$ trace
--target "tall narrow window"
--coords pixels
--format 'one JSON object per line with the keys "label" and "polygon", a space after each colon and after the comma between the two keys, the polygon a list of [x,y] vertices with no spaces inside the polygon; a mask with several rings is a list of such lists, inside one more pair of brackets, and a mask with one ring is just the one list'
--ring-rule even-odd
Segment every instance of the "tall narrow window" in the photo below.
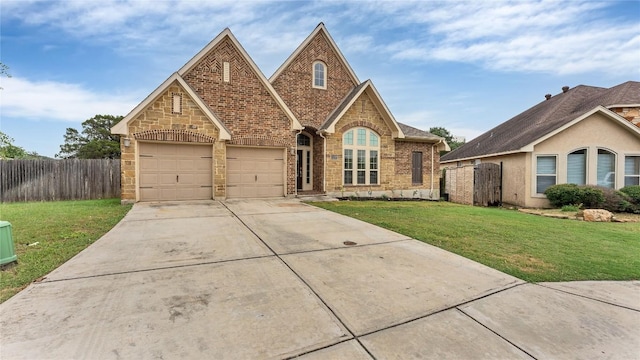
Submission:
{"label": "tall narrow window", "polygon": [[636,185],[640,185],[640,156],[625,156],[625,180],[624,185],[627,186]]}
{"label": "tall narrow window", "polygon": [[615,154],[607,150],[603,149],[598,149],[597,166],[597,185],[610,188],[615,188]]}
{"label": "tall narrow window", "polygon": [[423,178],[422,157],[423,153],[421,152],[412,152],[412,184],[423,184]]}
{"label": "tall narrow window", "polygon": [[313,87],[315,88],[326,89],[327,71],[326,66],[322,61],[317,61],[313,63]]}
{"label": "tall narrow window", "polygon": [[556,184],[556,156],[537,156],[536,171],[536,194],[543,194],[546,189],[551,186]]}
{"label": "tall narrow window", "polygon": [[344,133],[343,138],[344,166],[344,185],[379,185],[379,136],[371,130],[364,128],[355,128]]}
{"label": "tall narrow window", "polygon": [[353,150],[351,149],[345,149],[344,152],[344,183],[345,185],[349,185],[353,184]]}
{"label": "tall narrow window", "polygon": [[567,160],[567,183],[579,185],[586,185],[586,149],[582,149],[573,152],[568,155]]}

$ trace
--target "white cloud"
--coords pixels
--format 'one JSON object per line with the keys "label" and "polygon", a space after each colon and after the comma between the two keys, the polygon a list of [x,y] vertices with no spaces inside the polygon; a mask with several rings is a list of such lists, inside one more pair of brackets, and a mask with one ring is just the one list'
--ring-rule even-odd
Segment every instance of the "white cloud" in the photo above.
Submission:
{"label": "white cloud", "polygon": [[83,121],[97,114],[125,115],[135,107],[139,101],[132,95],[99,94],[86,89],[79,85],[75,84],[46,81],[42,82],[34,82],[27,79],[13,77],[2,79],[3,90],[0,90],[0,102],[2,110],[2,116],[8,118],[20,118],[75,122]]}
{"label": "white cloud", "polygon": [[[340,2],[336,1],[296,2],[290,1],[169,1],[103,0],[26,1],[3,1],[3,17],[14,17],[30,25],[60,28],[70,36],[95,43],[101,42],[124,53],[185,53],[204,45],[224,28],[229,26],[256,59],[288,55],[310,31],[311,27],[321,21],[331,23],[333,35],[340,39],[343,51],[393,59],[400,62],[431,61],[470,63],[490,70],[516,72],[542,72],[561,75],[586,73],[594,71],[611,74],[628,73],[638,76],[640,24],[636,21],[613,16],[606,10],[621,3],[605,1],[444,1],[381,1]],[[640,7],[637,3],[627,2],[628,7]],[[266,67],[275,69],[277,64],[269,62]]]}
{"label": "white cloud", "polygon": [[405,27],[414,29],[411,36],[405,37],[385,46],[385,50],[397,60],[428,61],[451,61],[477,64],[485,68],[498,71],[543,72],[563,75],[583,73],[594,71],[613,74],[625,72],[638,76],[640,24],[634,21],[624,21],[604,15],[607,6],[616,5],[610,2],[576,1],[567,2],[551,1],[527,1],[513,2],[492,1],[488,2],[407,3],[377,8],[373,11],[394,16],[397,24],[406,23]]}

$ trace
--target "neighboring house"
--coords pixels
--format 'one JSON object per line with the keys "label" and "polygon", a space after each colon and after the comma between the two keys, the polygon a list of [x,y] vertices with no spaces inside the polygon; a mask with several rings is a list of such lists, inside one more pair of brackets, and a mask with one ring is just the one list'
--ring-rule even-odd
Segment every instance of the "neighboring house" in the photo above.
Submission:
{"label": "neighboring house", "polygon": [[449,148],[443,138],[397,122],[370,80],[361,83],[321,22],[269,80],[265,77],[229,29],[225,29],[203,49],[164,82],[112,129],[112,133],[121,135],[122,202],[167,200],[245,198],[294,196],[300,193],[324,193],[335,196],[400,196],[402,190],[404,197],[439,198],[439,150]]}
{"label": "neighboring house", "polygon": [[[554,184],[568,183],[597,185],[619,189],[627,185],[638,185],[640,181],[640,82],[630,81],[610,88],[604,88],[580,85],[572,89],[564,87],[562,93],[554,96],[546,95],[546,100],[481,135],[455,150],[442,156],[440,168],[456,173],[458,169],[482,163],[502,164],[502,203],[526,207],[548,207],[549,203],[544,194],[545,189]],[[447,179],[446,187],[452,192],[461,192],[455,189],[466,189],[467,194],[457,193],[448,195],[468,204],[474,177],[467,171],[459,171],[460,175],[466,173],[464,184],[450,185],[458,179]]]}

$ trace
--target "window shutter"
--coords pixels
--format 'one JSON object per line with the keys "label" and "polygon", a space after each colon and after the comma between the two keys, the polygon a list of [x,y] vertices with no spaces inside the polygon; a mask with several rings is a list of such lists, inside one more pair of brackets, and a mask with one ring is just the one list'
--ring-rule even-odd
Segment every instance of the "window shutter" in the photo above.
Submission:
{"label": "window shutter", "polygon": [[422,171],[422,152],[412,152],[412,183],[415,184],[422,184],[423,182]]}

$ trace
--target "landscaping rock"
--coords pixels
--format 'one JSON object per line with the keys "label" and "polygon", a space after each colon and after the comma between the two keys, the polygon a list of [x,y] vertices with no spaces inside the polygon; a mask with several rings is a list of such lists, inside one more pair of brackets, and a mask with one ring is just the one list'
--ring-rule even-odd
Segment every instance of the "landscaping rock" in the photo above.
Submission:
{"label": "landscaping rock", "polygon": [[595,222],[609,222],[613,219],[613,214],[607,210],[601,209],[585,209],[583,212],[584,221]]}

